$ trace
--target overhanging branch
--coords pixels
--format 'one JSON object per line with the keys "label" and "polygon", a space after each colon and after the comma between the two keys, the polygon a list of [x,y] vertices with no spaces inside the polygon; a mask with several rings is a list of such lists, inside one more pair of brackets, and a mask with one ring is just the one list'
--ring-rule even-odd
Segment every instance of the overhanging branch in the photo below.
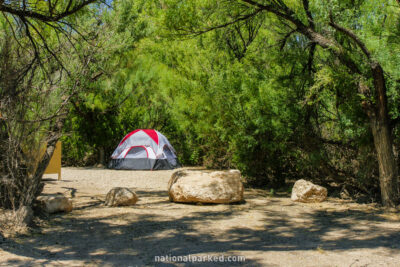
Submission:
{"label": "overhanging branch", "polygon": [[21,9],[18,5],[12,5],[4,3],[4,1],[0,1],[0,11],[15,15],[19,17],[30,18],[38,20],[45,22],[56,22],[61,20],[64,18],[77,12],[86,6],[97,1],[98,0],[88,0],[80,1],[80,3],[73,5],[74,0],[69,0],[67,7],[63,11],[58,13],[54,13],[54,6],[49,6],[48,10],[42,13],[34,10],[35,9],[28,9],[24,4]]}
{"label": "overhanging branch", "polygon": [[333,21],[333,17],[331,14],[329,25],[340,32],[341,32],[353,40],[362,51],[367,57],[370,61],[371,57],[371,54],[368,49],[359,37],[353,32],[349,29],[347,29],[337,24]]}

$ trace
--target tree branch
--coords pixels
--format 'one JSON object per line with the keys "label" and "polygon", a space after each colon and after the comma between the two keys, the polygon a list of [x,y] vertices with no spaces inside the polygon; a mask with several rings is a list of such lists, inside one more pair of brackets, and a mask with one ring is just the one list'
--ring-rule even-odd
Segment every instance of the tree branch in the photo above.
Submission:
{"label": "tree branch", "polygon": [[6,12],[20,17],[30,18],[38,20],[45,22],[56,22],[64,18],[77,12],[86,6],[97,1],[98,0],[85,0],[71,8],[73,0],[69,0],[67,7],[60,13],[54,14],[53,12],[54,6],[53,6],[47,10],[47,14],[45,13],[40,13],[31,9],[27,9],[25,4],[22,8],[17,8],[8,4],[4,3],[4,1],[0,1],[0,11]]}
{"label": "tree branch", "polygon": [[[241,16],[236,19],[233,20],[226,23],[211,27],[201,30],[193,32],[192,33],[196,36],[201,35],[208,32],[213,31],[217,29],[225,28],[236,23],[241,21],[245,21],[255,16],[262,11],[261,9],[257,9],[256,11],[246,15]],[[176,29],[181,31],[184,29]]]}
{"label": "tree branch", "polygon": [[368,49],[358,36],[349,29],[347,29],[337,24],[333,21],[333,17],[331,13],[330,18],[330,20],[329,25],[341,32],[353,40],[357,45],[363,52],[367,57],[370,61],[371,57],[371,54]]}
{"label": "tree branch", "polygon": [[309,2],[310,1],[306,0],[301,1],[303,2],[303,6],[306,14],[307,15],[310,26],[313,29],[315,29],[315,26],[312,15],[309,9]]}

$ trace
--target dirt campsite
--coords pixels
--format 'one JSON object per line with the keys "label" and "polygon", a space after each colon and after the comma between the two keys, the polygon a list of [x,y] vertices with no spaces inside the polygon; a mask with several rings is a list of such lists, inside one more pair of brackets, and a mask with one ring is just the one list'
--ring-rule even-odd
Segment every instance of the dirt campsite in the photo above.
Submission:
{"label": "dirt campsite", "polygon": [[[293,203],[288,195],[271,196],[269,190],[245,189],[245,202],[238,204],[200,205],[172,203],[168,199],[167,185],[173,171],[120,171],[97,168],[62,168],[62,180],[58,181],[54,175],[45,175],[44,194],[62,193],[72,199],[74,209],[68,213],[59,213],[35,219],[36,226],[26,234],[1,239],[0,252],[0,266],[186,266],[190,265],[207,266],[223,265],[268,266],[400,266],[400,218],[398,213],[388,213],[374,204],[360,204],[331,197],[323,203]],[[119,186],[127,187],[135,191],[139,199],[135,206],[124,207],[104,207],[105,196],[110,189]],[[177,262],[167,261],[179,256],[181,261],[190,255],[195,262]]]}

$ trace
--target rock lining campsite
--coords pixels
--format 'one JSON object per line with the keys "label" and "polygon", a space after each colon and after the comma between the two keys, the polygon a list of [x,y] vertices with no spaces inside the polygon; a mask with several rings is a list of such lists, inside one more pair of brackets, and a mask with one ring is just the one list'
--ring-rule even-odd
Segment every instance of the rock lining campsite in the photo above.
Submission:
{"label": "rock lining campsite", "polygon": [[[245,203],[226,205],[210,205],[182,204],[170,202],[168,198],[167,185],[173,171],[119,171],[96,168],[63,168],[63,180],[57,181],[53,175],[47,175],[44,194],[62,193],[72,199],[74,209],[69,213],[59,213],[34,221],[37,225],[30,233],[2,241],[0,252],[0,266],[33,266],[37,265],[56,266],[150,266],[158,264],[153,260],[155,256],[169,255],[176,256],[190,255],[245,256],[246,261],[239,263],[202,262],[199,266],[231,265],[258,266],[398,266],[400,262],[400,223],[398,214],[387,213],[374,204],[360,204],[331,197],[323,203],[304,203],[292,202],[288,194],[271,196],[267,190],[245,189]],[[135,191],[139,199],[135,206],[119,207],[104,207],[105,196],[110,189],[119,186],[127,187]],[[187,266],[188,263],[170,263],[164,266]]]}

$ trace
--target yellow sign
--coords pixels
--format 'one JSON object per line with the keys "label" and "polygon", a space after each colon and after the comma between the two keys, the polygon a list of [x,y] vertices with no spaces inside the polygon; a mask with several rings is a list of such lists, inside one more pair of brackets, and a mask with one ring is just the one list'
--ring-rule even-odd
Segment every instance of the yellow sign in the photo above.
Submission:
{"label": "yellow sign", "polygon": [[61,162],[62,148],[61,143],[62,142],[58,141],[55,149],[51,159],[46,170],[45,169],[45,174],[58,174],[58,180],[61,180]]}

